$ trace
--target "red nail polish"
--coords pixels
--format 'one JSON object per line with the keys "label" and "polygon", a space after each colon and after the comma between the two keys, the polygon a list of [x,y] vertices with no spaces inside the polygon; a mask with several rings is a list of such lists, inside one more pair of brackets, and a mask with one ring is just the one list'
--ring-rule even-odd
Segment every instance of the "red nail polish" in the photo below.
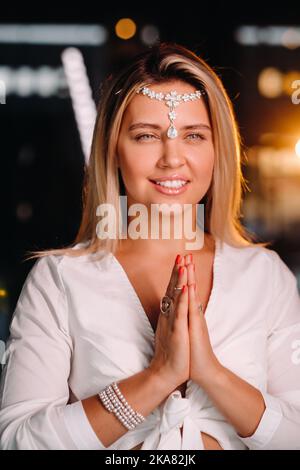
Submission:
{"label": "red nail polish", "polygon": [[178,254],[176,258],[176,263],[177,265],[180,264],[181,260],[181,256]]}
{"label": "red nail polish", "polygon": [[193,256],[194,255],[190,254],[190,261],[192,264],[193,260]]}

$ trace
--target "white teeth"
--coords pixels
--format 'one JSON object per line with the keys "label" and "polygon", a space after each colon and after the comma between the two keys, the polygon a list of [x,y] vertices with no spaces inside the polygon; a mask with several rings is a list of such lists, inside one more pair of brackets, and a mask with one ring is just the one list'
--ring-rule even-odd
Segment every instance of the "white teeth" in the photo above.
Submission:
{"label": "white teeth", "polygon": [[170,180],[161,182],[156,181],[156,184],[158,184],[165,187],[170,188],[179,188],[183,186],[188,183],[186,181],[178,180]]}

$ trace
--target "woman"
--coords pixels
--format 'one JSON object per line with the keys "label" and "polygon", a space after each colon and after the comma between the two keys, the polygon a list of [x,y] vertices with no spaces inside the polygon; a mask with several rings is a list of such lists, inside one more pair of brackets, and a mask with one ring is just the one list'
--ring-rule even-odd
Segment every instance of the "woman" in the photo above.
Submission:
{"label": "woman", "polygon": [[[241,171],[240,139],[231,103],[217,74],[197,55],[179,45],[162,43],[146,51],[115,77],[106,81],[101,97],[85,184],[82,222],[75,243],[69,248],[35,253],[39,258],[26,279],[11,323],[5,367],[2,374],[0,425],[1,449],[300,449],[300,301],[295,277],[278,255],[264,244],[255,243],[239,222],[243,179]],[[199,202],[205,206],[204,224],[198,224]],[[126,215],[122,215],[120,195],[127,196]],[[156,229],[159,236],[149,236],[149,224]],[[163,236],[168,220],[171,228],[168,237]],[[136,208],[142,216],[137,231]],[[98,220],[111,207],[110,217]],[[167,209],[175,203],[172,215]],[[183,230],[180,237],[176,236],[178,228]]]}

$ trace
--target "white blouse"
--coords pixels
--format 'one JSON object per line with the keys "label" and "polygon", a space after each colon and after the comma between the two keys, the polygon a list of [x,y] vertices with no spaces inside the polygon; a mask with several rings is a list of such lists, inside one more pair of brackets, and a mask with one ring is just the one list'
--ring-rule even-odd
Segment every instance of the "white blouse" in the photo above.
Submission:
{"label": "white blouse", "polygon": [[[153,356],[155,334],[136,292],[122,266],[111,253],[101,260],[95,260],[93,254],[75,258],[53,255],[37,260],[26,279],[19,297],[11,324],[0,388],[0,449],[119,449],[128,450],[144,441],[141,449],[204,449],[200,431],[212,435],[225,450],[252,449],[300,449],[300,300],[295,276],[275,251],[261,247],[235,248],[216,239],[216,250],[213,269],[213,286],[205,314],[212,347],[220,363],[260,390],[263,395],[266,408],[257,429],[251,437],[241,438],[216,408],[204,390],[191,380],[187,382],[186,398],[181,397],[181,391],[175,390],[134,429],[127,432],[107,448],[100,441],[90,424],[82,406],[81,399],[94,395],[112,382],[126,378],[146,368]],[[182,423],[183,427],[182,437],[179,428]]]}

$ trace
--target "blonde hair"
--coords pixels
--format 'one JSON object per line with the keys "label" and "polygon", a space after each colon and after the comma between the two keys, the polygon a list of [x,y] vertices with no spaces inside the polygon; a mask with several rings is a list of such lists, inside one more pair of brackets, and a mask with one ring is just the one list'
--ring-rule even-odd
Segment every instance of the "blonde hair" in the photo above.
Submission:
{"label": "blonde hair", "polygon": [[[248,232],[240,223],[242,194],[248,188],[241,169],[242,159],[241,138],[231,101],[218,75],[204,60],[195,53],[178,44],[165,42],[156,44],[138,56],[124,69],[115,76],[111,76],[103,82],[94,129],[89,161],[85,169],[83,192],[83,211],[80,227],[73,243],[63,248],[29,252],[29,259],[54,254],[76,256],[99,252],[100,258],[107,252],[115,253],[119,245],[119,239],[99,239],[96,232],[97,219],[96,210],[99,204],[112,204],[116,211],[118,223],[120,221],[119,198],[124,187],[116,161],[116,146],[124,112],[140,87],[169,81],[180,80],[205,91],[204,100],[212,126],[215,155],[213,175],[210,187],[200,203],[205,203],[205,231],[233,246],[242,247],[254,245],[265,246],[269,244],[254,241],[255,235]],[[77,244],[83,245],[74,249]]]}

